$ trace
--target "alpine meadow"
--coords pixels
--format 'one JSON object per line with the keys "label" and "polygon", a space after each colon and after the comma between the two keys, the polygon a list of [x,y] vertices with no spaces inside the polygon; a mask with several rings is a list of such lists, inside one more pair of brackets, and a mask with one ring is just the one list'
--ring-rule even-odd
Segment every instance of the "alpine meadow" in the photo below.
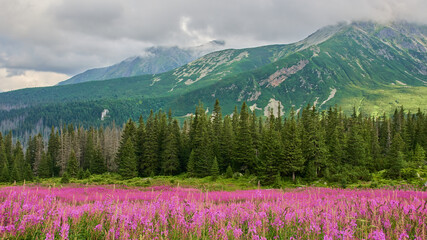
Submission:
{"label": "alpine meadow", "polygon": [[[0,164],[0,239],[71,239],[231,239],[306,239],[333,240],[337,239],[412,240],[427,239],[427,19],[422,9],[426,4],[418,0],[399,3],[384,0],[360,1],[360,9],[349,1],[309,0],[305,3],[252,0],[226,4],[188,1],[156,3],[152,1],[42,1],[30,4],[25,1],[5,3],[0,12]],[[284,40],[302,36],[309,29],[313,33],[299,41]]]}

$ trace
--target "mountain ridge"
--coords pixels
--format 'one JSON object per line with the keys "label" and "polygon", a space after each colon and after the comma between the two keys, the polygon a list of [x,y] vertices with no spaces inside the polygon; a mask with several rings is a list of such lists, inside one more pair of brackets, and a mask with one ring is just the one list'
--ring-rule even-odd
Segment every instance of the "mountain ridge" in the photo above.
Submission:
{"label": "mountain ridge", "polygon": [[183,48],[177,46],[167,47],[162,46],[152,47],[145,49],[144,55],[130,57],[116,64],[110,66],[91,69],[85,71],[57,84],[58,85],[74,84],[83,82],[105,80],[122,77],[128,77],[149,74],[159,74],[176,68],[186,64],[206,54],[220,49],[225,46],[225,41],[214,40],[200,46]]}

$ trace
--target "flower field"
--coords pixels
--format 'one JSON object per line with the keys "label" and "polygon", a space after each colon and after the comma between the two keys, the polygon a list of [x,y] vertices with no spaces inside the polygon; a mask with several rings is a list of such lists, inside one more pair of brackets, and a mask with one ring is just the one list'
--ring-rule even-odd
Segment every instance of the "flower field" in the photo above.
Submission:
{"label": "flower field", "polygon": [[16,186],[0,188],[0,238],[5,239],[427,239],[427,193],[415,191],[383,190],[350,190],[319,188],[293,189],[284,191],[274,190],[254,190],[230,192],[204,192],[195,189],[162,187],[131,189],[116,189],[111,186],[98,187],[54,188]]}

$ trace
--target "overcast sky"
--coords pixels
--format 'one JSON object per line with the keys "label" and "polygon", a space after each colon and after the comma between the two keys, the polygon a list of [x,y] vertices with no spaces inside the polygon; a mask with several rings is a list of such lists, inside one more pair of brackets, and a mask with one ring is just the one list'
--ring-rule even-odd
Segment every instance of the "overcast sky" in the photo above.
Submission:
{"label": "overcast sky", "polygon": [[87,69],[110,65],[131,56],[142,54],[145,48],[152,46],[193,46],[205,43],[211,40],[225,40],[227,47],[239,48],[276,43],[287,43],[299,41],[321,27],[343,21],[362,20],[387,21],[394,20],[404,20],[427,24],[427,0],[113,0],[0,0],[0,90],[4,91],[27,87],[53,85]]}

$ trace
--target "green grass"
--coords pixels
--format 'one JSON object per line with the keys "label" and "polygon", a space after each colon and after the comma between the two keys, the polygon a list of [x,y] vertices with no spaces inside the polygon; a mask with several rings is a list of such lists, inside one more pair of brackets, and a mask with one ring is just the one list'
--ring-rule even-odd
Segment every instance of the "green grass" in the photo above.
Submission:
{"label": "green grass", "polygon": [[[312,182],[302,178],[297,178],[295,183],[288,179],[284,179],[279,183],[277,183],[273,186],[263,186],[258,184],[258,180],[256,176],[244,176],[229,178],[221,176],[214,182],[211,177],[199,178],[193,178],[183,174],[176,176],[159,176],[144,178],[123,179],[120,175],[112,173],[107,173],[100,175],[92,175],[88,178],[82,179],[71,178],[69,184],[61,184],[61,178],[52,178],[40,179],[38,178],[31,182],[26,182],[27,185],[55,186],[74,185],[114,185],[121,188],[126,187],[144,187],[165,186],[191,188],[196,188],[205,191],[225,191],[248,190],[260,188],[268,189],[271,188],[279,188],[283,189],[303,187],[316,187],[349,188],[353,189],[360,188],[393,188],[416,189],[422,189],[427,190],[427,165],[422,168],[406,168],[402,170],[403,178],[395,180],[384,178],[385,170],[373,173],[371,181],[360,181],[353,183],[345,184],[334,182],[329,182],[323,178]],[[6,186],[11,185],[10,183],[1,183],[0,185]],[[18,182],[17,185],[23,185],[25,182]]]}

